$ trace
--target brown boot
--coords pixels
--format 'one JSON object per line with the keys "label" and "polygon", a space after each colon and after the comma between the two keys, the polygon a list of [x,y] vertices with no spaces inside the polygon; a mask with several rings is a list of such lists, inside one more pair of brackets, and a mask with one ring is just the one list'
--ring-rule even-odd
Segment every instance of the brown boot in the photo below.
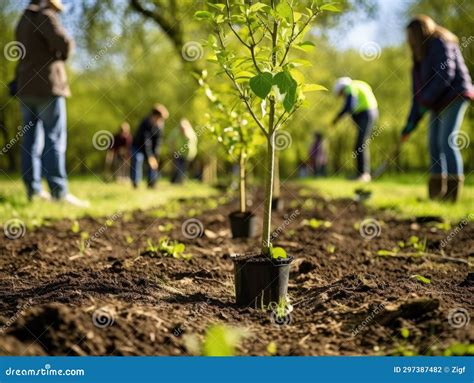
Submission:
{"label": "brown boot", "polygon": [[464,183],[464,176],[460,175],[448,175],[447,182],[447,189],[445,195],[444,194],[443,200],[452,202],[456,202],[461,193],[462,188]]}
{"label": "brown boot", "polygon": [[443,198],[445,196],[447,189],[447,181],[445,176],[440,174],[436,174],[430,176],[428,188],[429,190],[429,198],[434,200]]}

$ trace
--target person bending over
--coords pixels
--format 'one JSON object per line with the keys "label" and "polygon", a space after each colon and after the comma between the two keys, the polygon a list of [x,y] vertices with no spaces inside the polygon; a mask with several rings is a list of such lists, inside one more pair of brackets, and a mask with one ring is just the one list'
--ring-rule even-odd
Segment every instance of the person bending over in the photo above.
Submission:
{"label": "person bending over", "polygon": [[159,151],[162,141],[165,122],[169,118],[169,113],[165,106],[160,104],[156,104],[149,115],[141,123],[133,139],[132,151],[131,176],[133,187],[137,188],[142,178],[143,164],[146,159],[148,171],[147,174],[148,187],[153,189],[158,178],[158,161]]}
{"label": "person bending over", "polygon": [[366,182],[371,182],[370,167],[370,155],[368,141],[373,128],[378,118],[378,106],[377,101],[369,84],[365,82],[357,80],[353,80],[348,77],[342,77],[337,80],[334,87],[334,94],[339,97],[344,97],[345,101],[344,106],[332,122],[335,126],[339,120],[346,114],[350,113],[358,129],[357,139],[354,151],[356,160],[357,170],[356,180]]}

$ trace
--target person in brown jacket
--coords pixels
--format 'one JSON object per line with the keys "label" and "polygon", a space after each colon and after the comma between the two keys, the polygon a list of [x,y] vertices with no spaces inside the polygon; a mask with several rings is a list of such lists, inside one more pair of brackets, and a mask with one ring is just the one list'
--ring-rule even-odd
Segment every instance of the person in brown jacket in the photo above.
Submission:
{"label": "person in brown jacket", "polygon": [[[22,15],[16,30],[16,40],[23,53],[16,70],[17,94],[19,100],[25,129],[22,145],[22,176],[27,189],[27,193],[30,200],[34,198],[61,200],[84,208],[88,203],[80,200],[68,192],[68,186],[65,161],[67,143],[66,98],[71,96],[66,73],[65,64],[71,53],[73,42],[63,28],[59,19],[59,13],[64,9],[61,0],[32,0]],[[42,174],[46,177],[51,193],[42,190],[41,183]]]}

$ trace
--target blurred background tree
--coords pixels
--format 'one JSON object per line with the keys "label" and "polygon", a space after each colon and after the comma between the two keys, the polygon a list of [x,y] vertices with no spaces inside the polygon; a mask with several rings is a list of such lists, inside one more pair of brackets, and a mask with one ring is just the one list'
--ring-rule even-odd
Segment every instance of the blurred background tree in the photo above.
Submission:
{"label": "blurred background tree", "polygon": [[[207,30],[191,17],[196,10],[205,7],[204,0],[64,0],[68,9],[62,16],[65,25],[78,44],[70,68],[70,79],[73,96],[68,102],[69,138],[68,167],[71,172],[96,172],[102,169],[105,152],[97,151],[92,144],[92,137],[99,129],[115,132],[122,121],[129,121],[134,129],[147,113],[154,102],[164,102],[172,114],[166,130],[175,129],[181,117],[187,117],[197,129],[205,124],[206,100],[199,90],[194,74],[206,65],[206,49],[200,45],[207,37]],[[317,45],[310,57],[314,67],[309,70],[302,69],[308,82],[324,84],[330,90],[336,77],[345,76],[364,80],[371,84],[378,99],[380,108],[379,134],[372,143],[373,167],[387,159],[405,122],[410,102],[410,75],[411,59],[401,30],[396,30],[379,15],[378,10],[382,0],[343,0],[344,12],[339,15],[330,15],[318,20],[310,38]],[[341,100],[337,100],[330,92],[308,93],[308,107],[301,110],[290,123],[289,128],[292,138],[292,146],[280,153],[282,179],[296,175],[296,166],[307,158],[311,140],[315,131],[324,132],[329,148],[329,168],[331,172],[350,172],[353,168],[352,154],[355,129],[349,118],[336,128],[330,128],[329,123],[340,107]],[[399,18],[407,23],[411,15],[424,12],[459,36],[464,56],[472,74],[474,73],[474,38],[471,30],[474,2],[465,1],[460,4],[454,0],[412,0],[405,5]],[[7,60],[4,54],[0,54],[0,146],[4,147],[15,135],[21,120],[17,101],[8,96],[7,84],[14,76],[15,62]],[[391,171],[425,169],[428,165],[426,120],[391,165]],[[369,22],[377,22],[386,35],[398,34],[394,44],[376,43],[375,55],[368,58],[352,45],[344,45],[347,40],[356,38],[359,43],[372,42],[364,35],[350,36],[351,31]],[[3,52],[5,45],[14,40],[14,28],[28,0],[1,0],[0,5],[0,47]],[[0,154],[0,170],[10,173],[19,169],[19,144],[12,149]],[[197,161],[205,163],[218,153],[220,163],[226,162],[222,151],[215,150],[213,141],[204,135],[199,142],[201,154]],[[474,116],[470,107],[462,129],[470,136],[474,133]],[[470,168],[474,158],[474,145],[462,151],[466,167]],[[187,43],[193,43],[197,56],[188,56],[183,49]],[[168,168],[172,154],[164,148],[162,161]],[[336,31],[344,37],[336,41],[331,35]]]}

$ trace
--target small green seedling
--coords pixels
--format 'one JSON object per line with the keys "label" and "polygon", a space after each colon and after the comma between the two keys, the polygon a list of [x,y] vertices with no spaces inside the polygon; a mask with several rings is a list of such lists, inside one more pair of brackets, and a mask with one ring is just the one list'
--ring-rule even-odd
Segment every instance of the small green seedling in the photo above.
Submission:
{"label": "small green seedling", "polygon": [[127,244],[129,245],[133,243],[134,242],[134,238],[132,236],[128,235],[125,238]]}
{"label": "small green seedling", "polygon": [[395,256],[399,253],[399,249],[395,247],[393,250],[384,250],[386,249],[379,250],[377,251],[377,255],[382,256]]}
{"label": "small green seedling", "polygon": [[172,231],[174,229],[174,225],[171,223],[167,223],[164,225],[159,225],[158,228],[160,232],[164,232],[163,233]]}
{"label": "small green seedling", "polygon": [[429,284],[431,283],[431,279],[425,277],[421,275],[415,274],[410,277],[416,280],[425,284]]}
{"label": "small green seedling", "polygon": [[281,259],[285,259],[287,258],[287,254],[285,250],[281,247],[273,247],[272,243],[271,245],[270,243],[270,255],[272,258],[273,259],[277,260]]}
{"label": "small green seedling", "polygon": [[334,254],[336,250],[336,246],[332,245],[333,244],[328,244],[326,247],[326,251],[330,254]]}
{"label": "small green seedling", "polygon": [[411,245],[418,253],[424,253],[426,249],[426,245],[427,241],[426,238],[422,241],[416,236],[411,236],[408,241],[407,245]]}
{"label": "small green seedling", "polygon": [[165,256],[172,256],[173,258],[180,259],[188,260],[192,257],[191,254],[184,254],[185,249],[185,245],[176,241],[172,241],[167,237],[161,237],[157,246],[149,239],[147,242],[147,246],[144,252],[154,257],[159,254]]}
{"label": "small green seedling", "polygon": [[269,355],[276,355],[278,351],[277,346],[277,344],[273,341],[272,341],[267,345],[266,350],[267,351]]}
{"label": "small green seedling", "polygon": [[303,220],[302,225],[304,226],[308,226],[314,229],[325,228],[330,228],[332,225],[332,223],[328,221],[323,220],[319,220],[315,218],[313,218],[309,220]]}
{"label": "small green seedling", "polygon": [[89,238],[89,233],[84,231],[85,232],[81,232],[80,236],[79,247],[80,254],[83,255],[85,252],[88,246],[87,246]]}
{"label": "small green seedling", "polygon": [[203,341],[202,342],[196,334],[185,335],[184,338],[185,346],[191,354],[206,356],[234,356],[241,339],[248,336],[248,332],[244,329],[226,326],[218,324],[214,324],[207,328]]}
{"label": "small green seedling", "polygon": [[76,220],[72,223],[71,230],[72,232],[76,234],[80,232],[80,225],[78,221]]}
{"label": "small green seedling", "polygon": [[401,336],[405,339],[408,339],[410,335],[410,332],[408,328],[402,328],[400,331]]}

